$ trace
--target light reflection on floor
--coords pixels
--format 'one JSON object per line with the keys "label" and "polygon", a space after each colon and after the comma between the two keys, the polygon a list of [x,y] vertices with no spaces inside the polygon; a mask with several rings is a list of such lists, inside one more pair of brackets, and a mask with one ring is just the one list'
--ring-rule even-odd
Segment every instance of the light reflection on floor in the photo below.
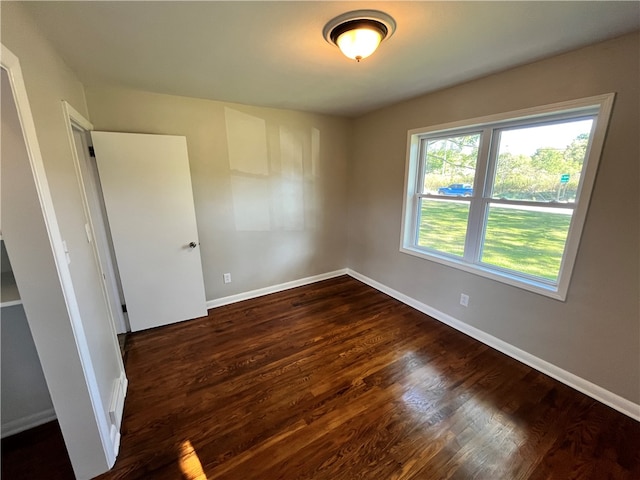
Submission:
{"label": "light reflection on floor", "polygon": [[[461,465],[467,463],[469,476],[480,475],[484,478],[497,478],[510,470],[519,451],[527,448],[527,434],[526,425],[519,425],[516,418],[511,418],[508,412],[496,405],[490,393],[486,395],[461,388],[456,392],[449,390],[451,378],[422,360],[416,352],[406,352],[403,357],[403,365],[406,370],[402,399],[403,404],[421,428],[429,431],[433,438],[435,450],[443,450],[449,459],[446,463]],[[434,407],[442,403],[448,403],[443,397],[457,394],[459,402],[456,412],[438,412]],[[466,438],[482,439],[482,441],[465,441]],[[490,464],[485,463],[487,458],[496,459]],[[429,455],[436,455],[435,451]]]}
{"label": "light reflection on floor", "polygon": [[181,445],[179,462],[180,468],[183,474],[183,478],[187,480],[208,480],[202,468],[202,466],[198,456],[194,448],[189,440],[185,440]]}

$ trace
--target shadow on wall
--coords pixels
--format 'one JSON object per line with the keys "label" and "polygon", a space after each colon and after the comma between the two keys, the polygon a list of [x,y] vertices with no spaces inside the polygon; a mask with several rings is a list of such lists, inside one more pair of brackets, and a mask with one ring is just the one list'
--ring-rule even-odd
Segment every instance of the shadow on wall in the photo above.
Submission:
{"label": "shadow on wall", "polygon": [[318,176],[320,132],[317,128],[293,128],[281,125],[268,125],[264,119],[225,107],[225,113],[233,211],[236,231],[252,232],[277,231],[301,231],[313,226],[308,224],[311,219],[304,214],[308,209],[312,209],[314,203],[313,192],[314,178]]}

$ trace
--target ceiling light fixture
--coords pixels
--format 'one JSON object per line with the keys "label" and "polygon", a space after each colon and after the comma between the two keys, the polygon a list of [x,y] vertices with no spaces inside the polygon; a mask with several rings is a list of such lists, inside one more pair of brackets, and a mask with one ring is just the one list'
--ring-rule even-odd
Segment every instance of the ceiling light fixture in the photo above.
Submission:
{"label": "ceiling light fixture", "polygon": [[358,10],[343,14],[331,20],[323,29],[323,36],[330,43],[338,46],[344,55],[359,62],[373,53],[381,42],[392,35],[397,27],[393,18],[383,12],[372,10]]}

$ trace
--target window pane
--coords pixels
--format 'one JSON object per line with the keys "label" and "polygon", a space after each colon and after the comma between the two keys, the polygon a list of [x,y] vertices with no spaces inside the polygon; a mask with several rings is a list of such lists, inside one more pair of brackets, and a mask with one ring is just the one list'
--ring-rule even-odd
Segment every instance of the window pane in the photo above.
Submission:
{"label": "window pane", "polygon": [[437,194],[451,196],[470,196],[473,190],[472,186],[474,181],[480,138],[480,134],[473,134],[425,140],[424,146],[424,178],[423,193]]}
{"label": "window pane", "polygon": [[559,123],[503,130],[500,133],[498,156],[492,198],[545,202],[575,202],[577,190],[584,162],[593,119],[589,118]]}
{"label": "window pane", "polygon": [[554,281],[557,280],[573,210],[565,208],[527,207],[489,204],[484,243],[481,258],[481,262]]}
{"label": "window pane", "polygon": [[421,198],[419,226],[418,246],[423,247],[458,256],[463,256],[469,210],[469,203],[465,201],[445,200],[433,200]]}

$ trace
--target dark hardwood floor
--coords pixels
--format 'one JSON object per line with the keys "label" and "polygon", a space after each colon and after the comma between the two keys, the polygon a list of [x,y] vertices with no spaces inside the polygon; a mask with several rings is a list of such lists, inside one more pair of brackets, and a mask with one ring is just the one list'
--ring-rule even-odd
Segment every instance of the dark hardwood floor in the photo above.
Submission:
{"label": "dark hardwood floor", "polygon": [[[211,310],[208,317],[131,335],[128,340],[127,374],[129,381],[119,458],[113,470],[98,479],[296,480],[409,479],[640,479],[640,424],[635,421],[347,276]],[[3,478],[53,478],[45,467],[37,476]]]}
{"label": "dark hardwood floor", "polygon": [[74,479],[74,475],[61,432],[56,420],[9,437],[2,439],[1,446],[2,451],[1,472],[0,479],[5,480],[65,480]]}

